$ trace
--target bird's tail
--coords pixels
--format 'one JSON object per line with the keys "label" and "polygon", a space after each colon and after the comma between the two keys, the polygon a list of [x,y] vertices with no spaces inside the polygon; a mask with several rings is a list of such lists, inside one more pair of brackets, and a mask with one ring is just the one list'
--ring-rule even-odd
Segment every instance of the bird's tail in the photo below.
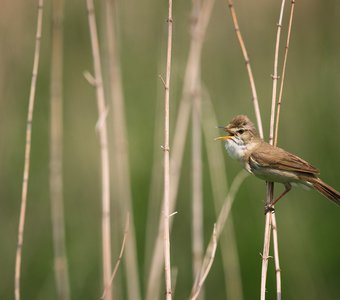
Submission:
{"label": "bird's tail", "polygon": [[312,181],[310,177],[307,181],[311,183],[316,190],[327,198],[335,203],[340,206],[340,193],[330,186],[324,182],[319,178],[313,178]]}

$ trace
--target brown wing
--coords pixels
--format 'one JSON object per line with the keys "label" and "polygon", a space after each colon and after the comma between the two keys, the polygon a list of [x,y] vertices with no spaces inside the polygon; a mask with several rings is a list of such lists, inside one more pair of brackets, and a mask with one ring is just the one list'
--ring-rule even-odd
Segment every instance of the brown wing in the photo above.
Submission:
{"label": "brown wing", "polygon": [[251,155],[251,159],[255,161],[259,165],[265,167],[270,167],[281,170],[289,171],[293,171],[314,174],[319,174],[319,170],[311,165],[307,162],[297,156],[282,149],[277,147],[274,147],[267,143],[263,142],[260,147],[255,150]]}

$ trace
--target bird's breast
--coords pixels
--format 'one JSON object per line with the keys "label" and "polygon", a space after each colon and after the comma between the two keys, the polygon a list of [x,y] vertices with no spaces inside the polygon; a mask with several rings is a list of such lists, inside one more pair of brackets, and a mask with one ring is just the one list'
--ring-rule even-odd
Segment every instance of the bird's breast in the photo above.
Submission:
{"label": "bird's breast", "polygon": [[225,148],[227,152],[230,157],[236,160],[241,161],[244,159],[247,148],[245,144],[235,139],[228,139],[225,144]]}

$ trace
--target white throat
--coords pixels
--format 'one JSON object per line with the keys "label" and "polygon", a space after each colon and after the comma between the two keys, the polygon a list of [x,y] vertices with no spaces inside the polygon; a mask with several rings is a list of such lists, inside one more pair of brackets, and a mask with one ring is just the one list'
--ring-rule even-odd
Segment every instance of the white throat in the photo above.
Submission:
{"label": "white throat", "polygon": [[227,140],[225,144],[225,147],[230,157],[236,160],[241,161],[242,161],[245,155],[245,153],[247,150],[247,146],[245,145],[243,140],[238,138],[234,136],[234,137]]}

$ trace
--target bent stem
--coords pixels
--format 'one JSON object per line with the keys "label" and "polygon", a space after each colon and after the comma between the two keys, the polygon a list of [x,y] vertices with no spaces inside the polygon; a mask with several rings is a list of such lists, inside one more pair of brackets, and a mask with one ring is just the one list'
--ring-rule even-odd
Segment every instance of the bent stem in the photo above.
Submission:
{"label": "bent stem", "polygon": [[235,198],[236,194],[244,180],[249,174],[242,170],[237,175],[232,183],[219,215],[213,231],[212,236],[208,245],[207,249],[206,254],[201,265],[201,269],[197,276],[193,286],[191,295],[189,299],[196,299],[199,294],[204,282],[207,277],[212,265],[215,256],[216,246],[218,240],[220,236],[224,226],[230,214],[231,208]]}
{"label": "bent stem", "polygon": [[212,236],[209,244],[207,248],[200,272],[197,274],[196,281],[193,288],[192,293],[190,297],[190,300],[196,300],[198,297],[202,289],[204,282],[206,279],[213,263],[215,256],[217,245],[217,241],[216,224],[214,224],[214,226]]}
{"label": "bent stem", "polygon": [[250,86],[251,86],[252,98],[257,124],[260,137],[263,138],[263,129],[258,99],[255,83],[250,61],[240,29],[236,13],[233,2],[233,0],[228,0],[228,6],[231,14],[234,27],[235,31],[245,62],[247,70]]}

